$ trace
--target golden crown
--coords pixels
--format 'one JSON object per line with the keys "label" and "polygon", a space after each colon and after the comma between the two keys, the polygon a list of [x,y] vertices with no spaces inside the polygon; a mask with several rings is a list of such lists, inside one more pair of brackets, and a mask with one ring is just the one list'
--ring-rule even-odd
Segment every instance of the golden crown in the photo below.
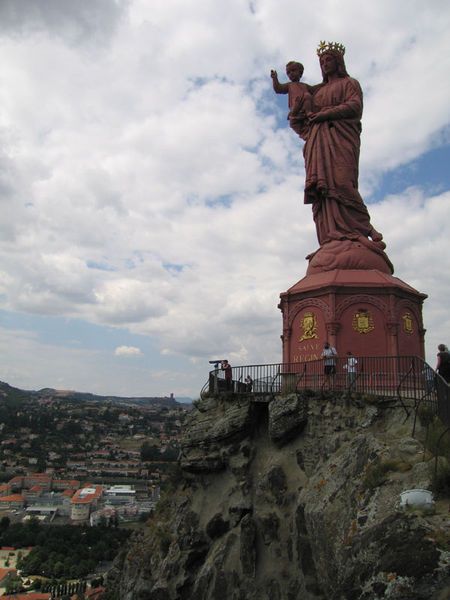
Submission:
{"label": "golden crown", "polygon": [[336,42],[330,42],[320,41],[319,45],[317,49],[317,54],[319,57],[329,51],[337,52],[343,56],[345,53],[345,47],[343,44]]}

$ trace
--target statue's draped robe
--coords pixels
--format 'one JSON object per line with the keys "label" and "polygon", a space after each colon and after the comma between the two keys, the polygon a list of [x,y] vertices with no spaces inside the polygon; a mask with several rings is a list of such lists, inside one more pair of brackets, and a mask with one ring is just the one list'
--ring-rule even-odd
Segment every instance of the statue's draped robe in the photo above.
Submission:
{"label": "statue's draped robe", "polygon": [[359,82],[347,76],[327,83],[317,89],[313,99],[315,113],[325,109],[332,119],[310,125],[306,130],[304,152],[306,174],[305,191],[305,203],[312,204],[313,215],[320,245],[333,240],[349,239],[354,240],[362,236],[369,237],[372,231],[369,214],[365,205],[358,191],[358,172],[362,110],[363,106],[362,93]]}

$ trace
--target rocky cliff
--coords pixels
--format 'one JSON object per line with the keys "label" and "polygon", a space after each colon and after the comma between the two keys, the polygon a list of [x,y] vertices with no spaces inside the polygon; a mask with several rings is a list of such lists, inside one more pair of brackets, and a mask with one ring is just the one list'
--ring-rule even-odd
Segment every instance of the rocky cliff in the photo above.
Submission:
{"label": "rocky cliff", "polygon": [[412,421],[401,408],[368,398],[353,399],[304,393],[256,403],[249,397],[230,396],[199,401],[186,424],[180,461],[180,477],[174,491],[166,497],[142,534],[136,535],[131,546],[123,552],[110,575],[108,587],[122,600],[297,600],[402,598],[406,599],[450,599],[450,542],[449,497],[438,499],[433,510],[401,508],[399,493],[412,488],[430,488],[434,462],[419,441],[426,433],[418,426],[412,438]]}

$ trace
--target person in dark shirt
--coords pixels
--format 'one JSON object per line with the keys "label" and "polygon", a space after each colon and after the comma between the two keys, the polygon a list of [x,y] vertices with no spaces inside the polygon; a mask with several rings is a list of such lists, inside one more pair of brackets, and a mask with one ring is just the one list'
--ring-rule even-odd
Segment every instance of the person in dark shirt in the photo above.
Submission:
{"label": "person in dark shirt", "polygon": [[334,375],[336,372],[336,361],[337,353],[335,348],[331,346],[328,342],[325,342],[322,354],[321,356],[324,360],[324,373],[327,375]]}
{"label": "person in dark shirt", "polygon": [[233,384],[232,377],[232,368],[228,361],[229,360],[224,360],[222,363],[221,367],[224,372],[227,392],[228,391],[232,391]]}
{"label": "person in dark shirt", "polygon": [[447,383],[450,383],[450,354],[446,345],[442,344],[439,344],[438,347],[437,362],[436,371],[444,378]]}

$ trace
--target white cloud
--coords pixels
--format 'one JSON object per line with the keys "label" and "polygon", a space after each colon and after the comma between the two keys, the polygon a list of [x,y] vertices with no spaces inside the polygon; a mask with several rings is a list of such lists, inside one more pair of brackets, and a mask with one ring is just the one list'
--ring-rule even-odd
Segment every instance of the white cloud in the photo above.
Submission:
{"label": "white cloud", "polygon": [[[235,362],[279,361],[281,352],[278,296],[306,273],[305,256],[317,246],[310,208],[303,205],[303,162],[301,145],[286,125],[287,100],[271,93],[270,68],[282,71],[287,60],[300,59],[305,65],[305,81],[316,82],[321,79],[315,50],[319,39],[335,39],[345,44],[348,71],[360,81],[365,92],[361,170],[362,189],[374,189],[379,176],[446,140],[450,91],[448,40],[450,13],[443,1],[398,3],[384,0],[372,5],[351,0],[306,5],[288,0],[282,6],[274,0],[232,0],[223,5],[212,0],[52,2],[10,2],[1,5],[0,47],[5,61],[0,77],[0,186],[2,209],[0,213],[0,306],[13,311],[64,316],[153,336],[169,356],[184,355],[194,360],[226,355]],[[374,223],[383,231],[397,275],[430,296],[425,305],[428,352],[433,354],[435,342],[447,321],[445,300],[450,294],[439,255],[449,236],[448,194],[411,188],[370,207]]]}
{"label": "white cloud", "polygon": [[128,346],[122,345],[124,346],[119,346],[115,349],[114,354],[117,356],[142,356],[142,353],[139,347]]}
{"label": "white cloud", "polygon": [[446,253],[450,231],[449,219],[450,191],[428,198],[422,189],[411,188],[403,194],[386,198],[382,203],[371,206],[373,220],[380,225],[388,243],[387,250],[395,265],[395,275],[419,291],[428,295],[424,303],[424,321],[426,329],[426,356],[434,367],[437,344],[446,343],[445,338],[450,330],[450,316],[446,308],[446,300],[450,293],[450,283],[447,274],[449,263]]}
{"label": "white cloud", "polygon": [[47,0],[43,3],[37,3],[32,0],[2,0],[0,7],[0,19],[3,30],[15,36],[43,32],[62,37],[67,43],[76,44],[89,41],[94,37],[99,44],[114,29],[126,4],[126,0],[79,0],[75,3],[71,0]]}

